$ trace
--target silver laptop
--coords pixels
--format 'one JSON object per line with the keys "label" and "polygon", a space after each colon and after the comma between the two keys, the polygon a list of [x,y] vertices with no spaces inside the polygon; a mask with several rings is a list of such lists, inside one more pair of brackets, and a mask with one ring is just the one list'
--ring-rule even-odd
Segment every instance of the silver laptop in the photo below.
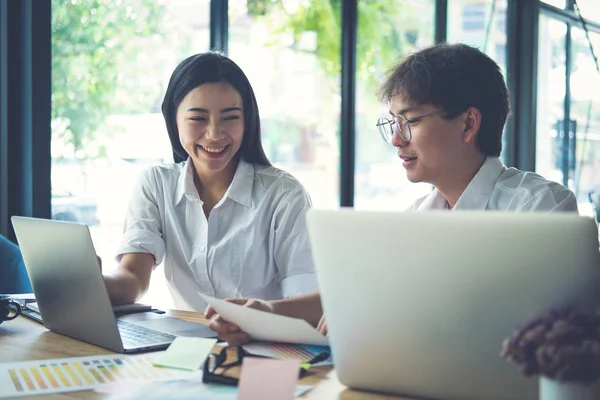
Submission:
{"label": "silver laptop", "polygon": [[591,219],[567,214],[532,213],[456,212],[400,213],[366,212],[343,209],[335,211],[310,210],[307,216],[308,229],[327,321],[334,362],[340,381],[351,388],[387,392],[422,398],[472,400],[528,400],[537,398],[537,379],[521,377],[516,366],[500,358],[501,344],[518,326],[553,307],[574,305],[592,307],[600,293],[600,259],[598,249],[598,228]]}
{"label": "silver laptop", "polygon": [[151,312],[137,313],[116,317],[111,306],[95,253],[88,227],[84,225],[68,222],[13,216],[11,219],[44,325],[52,331],[120,353],[129,353],[164,349],[178,336],[213,337],[216,335],[208,327]]}

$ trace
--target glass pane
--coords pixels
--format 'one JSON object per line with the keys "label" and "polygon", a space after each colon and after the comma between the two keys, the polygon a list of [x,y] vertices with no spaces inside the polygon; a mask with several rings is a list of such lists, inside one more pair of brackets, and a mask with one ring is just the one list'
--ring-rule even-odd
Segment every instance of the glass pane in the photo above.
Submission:
{"label": "glass pane", "polygon": [[577,0],[577,3],[580,9],[581,15],[586,19],[591,21],[600,22],[600,1],[596,0]]}
{"label": "glass pane", "polygon": [[539,20],[538,51],[537,98],[536,172],[549,179],[563,184],[563,176],[561,168],[561,151],[562,147],[561,136],[562,129],[560,129],[564,116],[566,61],[565,47],[566,33],[566,24],[541,15]]}
{"label": "glass pane", "polygon": [[[594,199],[600,208],[600,104],[597,100],[600,89],[600,75],[596,67],[587,39],[583,30],[578,28],[572,28],[572,71],[570,79],[571,99],[570,118],[573,122],[574,134],[570,149],[570,154],[575,156],[571,161],[571,166],[569,185],[577,197],[581,214],[594,215],[590,199]],[[600,34],[590,33],[590,38],[596,54],[600,51]]]}
{"label": "glass pane", "polygon": [[367,2],[359,2],[359,23],[357,35],[356,134],[355,207],[361,209],[377,209],[404,210],[420,197],[425,196],[432,188],[427,184],[416,184],[409,182],[401,162],[398,158],[396,149],[382,140],[375,126],[378,117],[389,115],[387,105],[381,104],[377,98],[378,85],[385,72],[401,57],[416,49],[433,44],[434,0],[414,1],[407,0],[401,1],[378,0]]}
{"label": "glass pane", "polygon": [[507,0],[487,0],[483,1],[465,0],[448,0],[448,42],[461,42],[478,48],[497,62],[503,71],[506,71],[506,32],[507,28],[506,21]]}
{"label": "glass pane", "polygon": [[[103,259],[103,270],[115,268],[114,254],[120,241],[125,212],[133,186],[143,169],[160,162],[172,162],[171,150],[160,107],[171,72],[182,59],[194,53],[207,50],[209,42],[209,5],[206,1],[188,0],[74,0],[70,1],[52,0],[52,218],[81,222],[89,225],[97,252]],[[154,273],[149,295],[151,300],[170,297],[161,295],[162,273]]]}
{"label": "glass pane", "polygon": [[[546,3],[559,8],[563,9],[567,8],[566,7],[567,0],[541,0],[541,2]],[[590,1],[594,1],[596,0],[592,0]]]}
{"label": "glass pane", "polygon": [[261,117],[262,140],[267,156],[274,165],[290,173],[300,180],[310,194],[315,206],[322,208],[336,208],[339,204],[339,134],[340,102],[340,3],[336,2],[333,10],[322,5],[330,2],[313,1],[259,1],[229,0],[229,55],[246,73],[255,92]]}

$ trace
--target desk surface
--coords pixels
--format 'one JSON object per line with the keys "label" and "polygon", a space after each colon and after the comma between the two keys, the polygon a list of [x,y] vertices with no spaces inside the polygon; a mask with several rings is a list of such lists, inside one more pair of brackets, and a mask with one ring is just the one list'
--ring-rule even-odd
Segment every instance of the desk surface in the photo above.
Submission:
{"label": "desk surface", "polygon": [[[21,316],[14,320],[5,322],[0,325],[0,363],[60,358],[89,356],[112,353],[105,349],[69,338],[49,331],[44,326],[25,317]],[[314,368],[312,373],[298,383],[316,386],[313,390],[303,397],[307,399],[341,399],[346,400],[365,399],[369,400],[402,399],[398,397],[349,390],[339,382],[331,367]],[[35,396],[27,398],[80,399],[100,399],[109,396],[90,391],[82,391],[46,396]],[[171,311],[170,315],[189,321],[207,324],[206,320],[202,314],[183,311]]]}

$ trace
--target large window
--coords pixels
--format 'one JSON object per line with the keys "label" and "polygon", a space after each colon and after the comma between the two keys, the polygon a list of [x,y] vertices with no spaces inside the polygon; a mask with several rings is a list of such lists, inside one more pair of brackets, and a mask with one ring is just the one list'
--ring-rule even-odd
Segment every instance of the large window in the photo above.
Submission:
{"label": "large window", "polygon": [[[572,69],[570,79],[570,118],[572,122],[572,136],[570,140],[568,151],[570,157],[569,164],[569,186],[576,194],[582,213],[591,214],[590,193],[597,203],[600,197],[600,104],[597,99],[597,95],[600,91],[600,73],[596,70],[596,66],[590,50],[590,45],[583,30],[579,28],[572,28]],[[600,34],[590,33],[591,42],[596,54],[600,51]]]}
{"label": "large window", "polygon": [[[160,162],[172,162],[172,154],[160,108],[171,71],[186,56],[209,49],[209,10],[207,1],[187,0],[74,0],[68,1],[52,0],[52,216],[56,219],[81,222],[89,225],[97,252],[102,257],[105,271],[115,267],[114,255],[121,237],[123,223],[132,188],[143,169]],[[153,282],[149,296],[152,302],[160,298],[161,286]],[[162,282],[161,273],[154,273],[153,281]]]}
{"label": "large window", "polygon": [[[97,249],[107,269],[115,266],[113,256],[120,239],[125,211],[133,186],[142,170],[157,163],[173,161],[160,107],[170,73],[184,57],[209,49],[210,0],[52,0],[52,218],[88,223]],[[313,0],[229,0],[229,56],[245,70],[256,93],[261,115],[264,148],[273,164],[293,174],[304,184],[318,208],[333,208],[339,206],[340,122],[341,1]],[[433,43],[436,0],[358,1],[358,20],[356,78],[356,126],[355,207],[361,208],[402,210],[431,189],[430,185],[409,183],[394,149],[381,140],[374,125],[377,118],[388,113],[387,106],[379,102],[375,94],[385,71],[407,53]],[[542,3],[548,13],[540,16],[537,113],[537,171],[549,178],[570,185],[583,205],[597,187],[600,115],[591,95],[598,93],[597,74],[584,34],[578,27],[571,30],[572,74],[566,87],[566,23],[550,19],[551,8]],[[448,42],[462,42],[478,47],[492,57],[506,73],[506,11],[508,0],[448,0]],[[597,0],[578,0],[583,16],[593,21],[598,9]],[[564,149],[565,106],[574,129],[573,146]],[[544,2],[564,9],[571,1],[555,0]],[[600,35],[593,35],[596,53],[600,53]],[[565,94],[571,93],[570,103],[565,105]],[[574,160],[564,163],[565,153]]]}
{"label": "large window", "polygon": [[594,215],[594,202],[600,208],[600,122],[600,107],[594,99],[600,89],[600,76],[593,57],[591,47],[597,55],[600,45],[600,35],[591,31],[589,42],[583,29],[573,26],[569,27],[563,22],[559,22],[543,14],[540,18],[538,42],[538,95],[536,171],[548,178],[568,186],[576,195],[581,215]]}
{"label": "large window", "polygon": [[407,55],[413,50],[433,44],[433,35],[434,1],[399,1],[380,0],[368,2],[359,2],[358,13],[356,80],[356,156],[355,179],[355,207],[360,209],[391,210],[404,210],[420,197],[424,196],[431,190],[431,186],[423,183],[415,184],[408,181],[404,168],[395,148],[383,141],[376,129],[376,122],[379,117],[389,116],[388,104],[381,104],[377,98],[378,87],[385,73],[402,57]]}
{"label": "large window", "polygon": [[278,1],[266,2],[231,0],[229,4],[229,55],[246,73],[255,92],[261,117],[262,141],[268,157],[274,165],[290,173],[300,180],[310,194],[315,206],[321,208],[333,208],[339,205],[339,142],[340,98],[340,3],[317,1]]}

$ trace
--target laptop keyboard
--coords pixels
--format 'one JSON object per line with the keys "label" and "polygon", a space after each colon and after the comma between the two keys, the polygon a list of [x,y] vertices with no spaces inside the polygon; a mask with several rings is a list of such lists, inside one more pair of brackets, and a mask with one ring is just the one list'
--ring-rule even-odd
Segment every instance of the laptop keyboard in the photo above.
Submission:
{"label": "laptop keyboard", "polygon": [[132,348],[142,347],[173,342],[176,336],[154,330],[120,320],[117,320],[117,326],[125,349]]}

